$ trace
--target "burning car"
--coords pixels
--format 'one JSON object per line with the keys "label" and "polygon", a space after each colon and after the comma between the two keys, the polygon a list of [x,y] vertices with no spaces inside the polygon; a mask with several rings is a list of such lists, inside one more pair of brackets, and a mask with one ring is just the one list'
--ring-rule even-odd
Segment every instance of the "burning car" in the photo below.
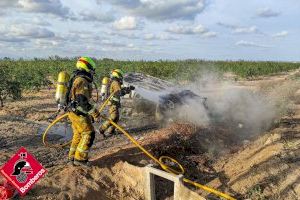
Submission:
{"label": "burning car", "polygon": [[131,93],[128,97],[134,99],[134,105],[136,112],[144,112],[150,114],[154,114],[156,121],[160,122],[166,122],[174,120],[174,117],[179,108],[183,106],[190,106],[191,102],[193,104],[202,105],[207,110],[207,103],[206,105],[207,98],[198,95],[190,90],[184,89],[174,89],[177,87],[172,83],[152,76],[139,73],[128,73],[124,78],[124,84],[133,85],[136,87],[136,90]]}
{"label": "burning car", "polygon": [[207,99],[206,97],[202,97],[196,94],[190,90],[181,90],[183,91],[172,92],[165,95],[163,95],[159,97],[159,101],[156,107],[156,110],[155,114],[156,120],[160,121],[164,121],[164,122],[172,120],[173,116],[177,114],[176,113],[180,107],[185,106],[190,106],[191,102],[198,104],[202,104],[205,109],[208,109],[206,103]]}

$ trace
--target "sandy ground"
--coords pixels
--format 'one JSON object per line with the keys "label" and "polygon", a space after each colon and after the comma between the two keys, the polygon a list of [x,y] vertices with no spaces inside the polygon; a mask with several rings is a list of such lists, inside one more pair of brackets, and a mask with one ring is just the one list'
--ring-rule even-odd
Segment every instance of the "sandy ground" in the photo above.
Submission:
{"label": "sandy ground", "polygon": [[[135,138],[156,156],[167,155],[174,157],[187,169],[185,176],[200,183],[209,185],[234,196],[239,199],[281,199],[296,200],[300,194],[299,163],[300,105],[300,85],[290,98],[293,108],[290,114],[285,116],[268,131],[254,137],[240,139],[236,137],[227,129],[221,126],[212,126],[198,127],[188,124],[171,124],[165,128],[159,129],[154,127],[152,117],[136,115],[134,119],[139,119],[140,131],[133,134]],[[153,162],[146,157],[127,140],[122,134],[105,140],[98,135],[90,155],[93,165],[91,169],[78,168],[66,165],[66,161],[68,149],[56,148],[47,148],[43,146],[40,133],[49,123],[48,118],[55,112],[54,89],[49,89],[35,93],[27,93],[22,100],[13,102],[6,102],[5,107],[0,109],[0,164],[5,163],[22,145],[34,155],[48,170],[48,174],[42,179],[37,184],[23,199],[143,199],[143,190],[140,186],[144,179],[140,174],[139,168]],[[291,74],[275,76],[253,81],[241,81],[239,85],[259,90],[263,90],[276,83],[281,85],[300,84],[294,80],[297,74]],[[165,182],[167,190],[159,190],[159,199],[172,199],[172,193],[169,186]],[[127,124],[128,128],[137,128],[132,119],[127,121],[125,117],[122,123]],[[190,188],[209,199],[218,199],[213,196],[191,187]],[[149,126],[155,129],[149,130],[143,129],[150,120]]]}

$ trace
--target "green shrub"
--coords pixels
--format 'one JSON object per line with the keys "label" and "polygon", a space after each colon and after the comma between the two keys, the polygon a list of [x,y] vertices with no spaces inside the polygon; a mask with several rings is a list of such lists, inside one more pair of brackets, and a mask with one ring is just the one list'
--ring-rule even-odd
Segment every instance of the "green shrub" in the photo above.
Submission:
{"label": "green shrub", "polygon": [[12,99],[16,100],[21,98],[21,87],[20,82],[17,81],[12,79],[12,75],[11,73],[6,66],[0,66],[0,107],[3,107],[4,105],[4,100],[8,98],[12,98]]}
{"label": "green shrub", "polygon": [[[227,72],[231,72],[241,77],[246,78],[274,74],[295,69],[300,68],[300,63],[276,62],[261,62],[239,61],[217,61],[191,60],[165,61],[161,60],[157,61],[121,61],[109,59],[96,60],[97,67],[95,81],[99,84],[103,76],[107,76],[112,69],[117,68],[121,68],[128,72],[141,72],[164,79],[175,81],[187,80],[192,81],[198,78],[204,71]],[[24,59],[15,60],[7,58],[0,60],[0,66],[6,70],[1,75],[6,81],[2,81],[1,86],[3,95],[8,93],[7,84],[14,85],[14,88],[19,91],[26,90],[38,90],[56,81],[58,73],[63,70],[67,71],[70,73],[75,70],[76,58],[62,58],[56,56],[45,59],[22,60]]]}

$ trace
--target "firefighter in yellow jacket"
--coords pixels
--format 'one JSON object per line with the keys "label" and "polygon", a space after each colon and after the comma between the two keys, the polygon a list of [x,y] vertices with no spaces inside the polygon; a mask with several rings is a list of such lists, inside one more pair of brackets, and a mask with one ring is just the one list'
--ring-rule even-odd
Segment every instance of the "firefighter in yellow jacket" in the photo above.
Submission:
{"label": "firefighter in yellow jacket", "polygon": [[[124,72],[119,69],[115,69],[111,72],[110,76],[111,76],[109,83],[108,90],[108,96],[113,93],[115,94],[111,97],[111,98],[108,104],[109,108],[109,118],[116,123],[119,121],[120,113],[120,109],[121,105],[120,98],[126,94],[128,94],[133,90],[135,89],[134,86],[124,87],[122,87],[123,81]],[[106,137],[108,137],[115,133],[115,126],[111,125],[109,121],[105,121],[100,128],[99,132]]]}
{"label": "firefighter in yellow jacket", "polygon": [[92,88],[93,76],[95,72],[95,62],[91,58],[87,57],[82,57],[78,60],[76,65],[77,69],[69,83],[69,90],[67,94],[67,100],[71,111],[69,114],[69,118],[72,124],[73,133],[73,137],[69,153],[69,163],[76,165],[87,166],[91,165],[88,162],[88,153],[93,143],[95,137],[95,133],[94,128],[92,124],[92,120],[98,118],[100,114],[94,105],[90,102],[92,95]]}

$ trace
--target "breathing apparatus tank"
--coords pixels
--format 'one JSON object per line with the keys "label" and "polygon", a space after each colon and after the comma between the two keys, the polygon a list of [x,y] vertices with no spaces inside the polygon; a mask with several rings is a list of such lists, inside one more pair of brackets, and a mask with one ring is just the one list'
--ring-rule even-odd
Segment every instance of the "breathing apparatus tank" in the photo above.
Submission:
{"label": "breathing apparatus tank", "polygon": [[102,80],[102,83],[100,93],[101,99],[104,100],[107,98],[108,94],[108,87],[110,79],[108,77],[104,77]]}
{"label": "breathing apparatus tank", "polygon": [[61,109],[64,105],[65,107],[66,101],[66,96],[68,88],[68,83],[70,79],[70,75],[65,71],[63,71],[59,73],[58,78],[57,84],[55,97],[56,101],[58,104],[58,109]]}

